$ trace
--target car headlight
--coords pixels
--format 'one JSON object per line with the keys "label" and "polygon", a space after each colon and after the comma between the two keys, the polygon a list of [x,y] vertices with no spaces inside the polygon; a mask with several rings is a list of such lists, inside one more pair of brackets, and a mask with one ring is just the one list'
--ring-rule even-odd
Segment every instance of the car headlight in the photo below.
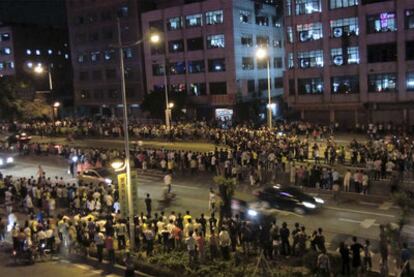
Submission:
{"label": "car headlight", "polygon": [[258,212],[254,210],[250,209],[247,211],[247,212],[249,216],[256,217],[258,214]]}
{"label": "car headlight", "polygon": [[6,161],[6,163],[13,163],[14,161],[13,157],[8,157]]}
{"label": "car headlight", "polygon": [[318,197],[314,197],[315,202],[317,202],[319,204],[323,204],[326,202],[324,200]]}
{"label": "car headlight", "polygon": [[304,201],[303,203],[302,201],[303,206],[305,206],[307,208],[312,209],[316,208],[316,205],[312,203]]}
{"label": "car headlight", "polygon": [[112,180],[108,178],[106,178],[104,179],[105,183],[110,184],[112,184]]}
{"label": "car headlight", "polygon": [[0,165],[3,165],[4,163],[3,159],[0,159]]}

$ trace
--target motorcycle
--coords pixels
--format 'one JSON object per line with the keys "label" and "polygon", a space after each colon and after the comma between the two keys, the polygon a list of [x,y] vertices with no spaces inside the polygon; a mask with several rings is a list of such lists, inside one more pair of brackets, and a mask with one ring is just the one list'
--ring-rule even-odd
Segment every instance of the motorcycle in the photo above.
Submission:
{"label": "motorcycle", "polygon": [[46,261],[53,259],[52,258],[52,249],[49,248],[45,242],[41,242],[37,248],[36,250],[37,250],[34,256],[35,256],[35,259]]}
{"label": "motorcycle", "polygon": [[13,250],[12,253],[12,258],[14,262],[14,264],[29,264],[31,265],[35,263],[35,259],[34,252],[32,248],[28,248],[28,249],[17,250]]}
{"label": "motorcycle", "polygon": [[162,199],[158,201],[160,211],[170,206],[173,201],[175,200],[176,196],[176,194],[172,192],[165,192]]}

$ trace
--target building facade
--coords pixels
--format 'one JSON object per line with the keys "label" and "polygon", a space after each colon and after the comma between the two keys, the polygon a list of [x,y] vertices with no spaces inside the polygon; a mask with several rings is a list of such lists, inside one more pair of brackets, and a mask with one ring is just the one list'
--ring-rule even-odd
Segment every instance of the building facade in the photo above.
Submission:
{"label": "building facade", "polygon": [[[28,99],[34,99],[37,93],[46,93],[46,98],[52,101],[60,101],[63,106],[72,106],[72,84],[71,67],[67,34],[64,30],[51,27],[44,27],[20,24],[6,24],[0,26],[0,78],[9,78],[19,82],[18,90],[19,96]],[[50,70],[52,82],[52,91],[50,91],[49,83],[48,70]],[[42,75],[34,69],[39,67],[43,68]]]}
{"label": "building facade", "polygon": [[[147,12],[142,15],[142,24],[144,39],[144,54],[145,60],[147,92],[164,91],[166,82],[170,94],[185,94],[188,101],[188,107],[196,107],[192,110],[198,118],[231,117],[238,102],[257,100],[265,107],[267,101],[267,64],[266,59],[261,61],[256,58],[255,53],[259,46],[267,49],[270,63],[271,95],[273,99],[282,93],[283,77],[283,62],[284,52],[282,39],[283,35],[282,18],[273,1],[231,0],[206,0],[159,9]],[[153,33],[161,33],[162,43],[155,45],[147,38]]]}
{"label": "building facade", "polygon": [[414,123],[414,0],[284,0],[286,40],[285,46],[287,67],[284,77],[285,98],[292,109],[300,114],[302,119],[320,122],[339,122],[346,125],[363,124],[370,122],[399,122]]}
{"label": "building facade", "polygon": [[[72,61],[74,72],[74,86],[75,104],[79,112],[116,114],[120,112],[118,108],[122,107],[119,59],[118,51],[114,47],[118,41],[117,18],[120,20],[122,43],[127,44],[135,42],[141,38],[141,32],[140,15],[142,11],[152,8],[152,1],[118,0],[101,0],[97,1],[75,0],[68,0],[66,4],[67,8],[68,24],[72,54]],[[124,49],[126,86],[128,103],[130,111],[139,110],[139,106],[145,94],[144,71],[142,60],[142,52],[141,45],[133,45]]]}

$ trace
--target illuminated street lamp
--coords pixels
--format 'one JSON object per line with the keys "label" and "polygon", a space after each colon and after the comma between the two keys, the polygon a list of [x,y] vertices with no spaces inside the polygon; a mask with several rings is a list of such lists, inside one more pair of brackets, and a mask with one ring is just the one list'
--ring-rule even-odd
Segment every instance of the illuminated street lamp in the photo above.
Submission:
{"label": "illuminated street lamp", "polygon": [[267,69],[268,89],[268,102],[267,106],[268,116],[267,114],[268,128],[271,129],[272,127],[272,112],[271,93],[271,87],[270,70],[270,66],[268,50],[265,48],[261,47],[256,50],[256,55],[257,59],[262,60],[266,59],[267,65]]}
{"label": "illuminated street lamp", "polygon": [[[167,68],[169,63],[167,58],[166,55],[167,51],[166,53],[165,43],[164,46],[164,82],[165,102],[165,123],[169,131],[171,127],[171,111],[169,106],[168,91],[168,79],[167,72],[168,68]],[[161,36],[161,35],[157,33],[154,33],[150,35],[150,42],[153,44],[158,44],[162,43]]]}
{"label": "illuminated street lamp", "polygon": [[33,72],[40,75],[44,73],[45,73],[46,70],[48,74],[49,84],[49,90],[51,93],[53,89],[52,74],[51,66],[47,66],[47,69],[40,63],[36,65],[38,66],[33,67]]}
{"label": "illuminated street lamp", "polygon": [[52,106],[52,121],[55,125],[55,120],[58,116],[58,109],[60,106],[61,105],[60,102],[54,102]]}

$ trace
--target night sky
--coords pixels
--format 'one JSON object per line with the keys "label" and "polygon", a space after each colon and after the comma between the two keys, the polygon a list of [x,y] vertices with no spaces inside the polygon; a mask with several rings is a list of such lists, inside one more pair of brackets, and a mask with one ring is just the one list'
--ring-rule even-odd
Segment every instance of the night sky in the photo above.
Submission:
{"label": "night sky", "polygon": [[52,25],[58,27],[64,27],[66,24],[65,0],[0,0],[0,22],[7,23],[21,23],[25,24],[48,25]]}

